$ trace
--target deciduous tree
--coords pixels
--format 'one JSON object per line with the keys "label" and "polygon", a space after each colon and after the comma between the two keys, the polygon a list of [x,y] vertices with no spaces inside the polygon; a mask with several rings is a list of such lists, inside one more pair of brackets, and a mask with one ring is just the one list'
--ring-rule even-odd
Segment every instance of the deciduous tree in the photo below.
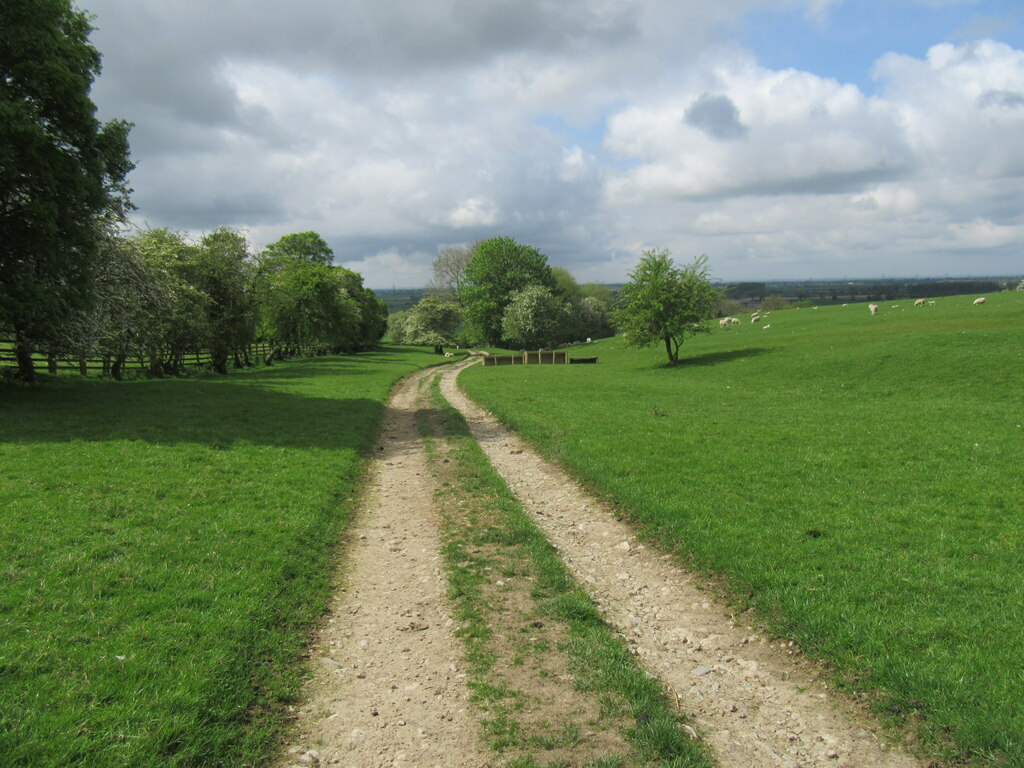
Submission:
{"label": "deciduous tree", "polygon": [[530,285],[539,285],[552,290],[556,287],[554,277],[545,257],[534,247],[521,244],[509,237],[497,237],[480,242],[466,268],[458,296],[467,322],[478,341],[494,345],[501,343],[503,313],[515,293]]}
{"label": "deciduous tree", "polygon": [[722,294],[710,284],[705,255],[698,256],[691,265],[681,268],[675,268],[667,250],[654,249],[645,251],[637,267],[630,275],[630,281],[622,290],[614,315],[618,328],[625,333],[626,341],[630,346],[648,346],[659,342],[664,343],[669,365],[678,363],[680,347],[687,337],[710,330],[705,323],[714,316],[716,303]]}
{"label": "deciduous tree", "polygon": [[91,86],[100,69],[100,55],[88,40],[91,29],[88,18],[67,0],[4,0],[0,5],[0,327],[14,332],[21,376],[33,379],[32,351],[59,345],[65,325],[79,312],[87,311],[94,297],[94,278],[103,240],[112,221],[121,218],[129,204],[125,180],[132,167],[128,150],[129,123],[115,120],[102,125],[95,117],[95,106],[90,98]]}
{"label": "deciduous tree", "polygon": [[531,349],[553,346],[559,341],[565,329],[570,316],[567,302],[547,287],[539,285],[529,285],[514,294],[503,315],[502,322],[502,334],[507,343],[513,346]]}

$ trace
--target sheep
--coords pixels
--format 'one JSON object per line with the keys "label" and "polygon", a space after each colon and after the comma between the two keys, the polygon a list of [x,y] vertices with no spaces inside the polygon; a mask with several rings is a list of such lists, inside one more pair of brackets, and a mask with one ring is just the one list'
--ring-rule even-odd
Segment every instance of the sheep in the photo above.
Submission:
{"label": "sheep", "polygon": [[592,340],[589,336],[586,340],[586,343],[592,343]]}
{"label": "sheep", "polygon": [[986,300],[985,297],[981,297],[974,300],[973,304],[976,305],[980,305],[984,304]]}
{"label": "sheep", "polygon": [[915,307],[924,306],[925,304],[925,299],[921,298],[921,299],[916,300],[914,305]]}
{"label": "sheep", "polygon": [[761,318],[761,316],[760,315],[755,313],[751,318],[751,323],[756,323],[760,322]]}
{"label": "sheep", "polygon": [[727,328],[730,324],[729,319],[727,318],[723,318],[719,320],[720,329],[721,328]]}
{"label": "sheep", "polygon": [[770,323],[763,325],[763,330],[766,330],[772,327]]}
{"label": "sheep", "polygon": [[936,301],[932,300],[930,300],[926,303],[930,306],[934,306],[936,303]]}
{"label": "sheep", "polygon": [[729,320],[731,324],[739,324],[740,322],[739,318],[734,317],[730,317]]}
{"label": "sheep", "polygon": [[868,307],[871,315],[875,315],[878,313],[879,305],[875,304],[869,304],[869,306]]}
{"label": "sheep", "polygon": [[445,358],[453,358],[454,356],[455,355],[451,352],[445,352],[444,355]]}

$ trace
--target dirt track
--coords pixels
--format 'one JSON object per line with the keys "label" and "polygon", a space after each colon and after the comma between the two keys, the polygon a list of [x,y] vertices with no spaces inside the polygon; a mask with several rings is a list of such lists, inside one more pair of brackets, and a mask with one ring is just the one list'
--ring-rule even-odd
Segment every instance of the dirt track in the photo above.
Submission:
{"label": "dirt track", "polygon": [[[642,544],[616,516],[466,398],[456,386],[457,367],[444,371],[441,392],[467,419],[475,439],[612,623],[633,645],[645,669],[660,678],[695,721],[721,766],[804,768],[820,766],[913,768],[923,764],[899,750],[887,748],[863,712],[831,691],[792,645],[771,643],[748,626],[739,624],[688,574],[675,567],[667,557]],[[287,749],[281,765],[406,766],[481,766],[495,759],[480,749],[476,717],[459,673],[461,649],[454,637],[439,554],[432,484],[415,424],[419,380],[438,373],[424,372],[401,383],[390,402],[362,511],[350,534],[347,561],[329,621],[312,651],[313,671],[294,746]]]}

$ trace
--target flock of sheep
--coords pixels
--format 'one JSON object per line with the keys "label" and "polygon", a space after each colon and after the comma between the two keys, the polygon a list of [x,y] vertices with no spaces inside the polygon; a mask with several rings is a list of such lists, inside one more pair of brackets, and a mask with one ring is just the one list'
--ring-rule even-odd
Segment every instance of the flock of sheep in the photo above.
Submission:
{"label": "flock of sheep", "polygon": [[[741,323],[738,318],[729,316],[718,319],[720,328],[727,328],[731,325]],[[914,307],[921,307],[927,305],[935,305],[937,301],[920,298],[914,302]],[[751,323],[759,323],[763,317],[759,309],[753,313],[751,317]],[[878,304],[872,303],[867,306],[871,315],[877,315],[880,308]],[[979,297],[973,301],[973,305],[977,306],[985,304],[987,298],[983,297]],[[766,330],[771,327],[770,323],[761,327]],[[895,309],[899,308],[898,303],[891,308]],[[765,311],[764,316],[770,314]],[[843,304],[844,308],[849,304]]]}
{"label": "flock of sheep", "polygon": [[[915,307],[925,306],[926,302],[929,306],[937,303],[933,300],[926,300],[922,298],[916,300],[914,304]],[[879,304],[869,304],[868,308],[871,315],[877,315],[879,308]],[[979,297],[972,302],[976,306],[985,304],[986,300],[985,297]],[[899,308],[899,305],[893,305],[893,309]],[[844,304],[843,306],[848,306]]]}

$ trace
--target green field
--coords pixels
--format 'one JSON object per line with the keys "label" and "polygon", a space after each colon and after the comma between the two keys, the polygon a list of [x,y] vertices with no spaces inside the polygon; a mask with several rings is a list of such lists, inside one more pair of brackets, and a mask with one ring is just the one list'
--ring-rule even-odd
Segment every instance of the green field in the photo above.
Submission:
{"label": "green field", "polygon": [[34,767],[242,766],[258,764],[273,748],[283,720],[283,706],[295,700],[302,668],[297,664],[310,624],[324,608],[338,534],[353,508],[353,491],[393,382],[439,358],[411,349],[388,348],[354,357],[315,359],[216,377],[115,382],[63,377],[35,387],[0,382],[0,765]]}
{"label": "green field", "polygon": [[472,367],[459,378],[467,392],[602,494],[621,505],[648,535],[724,586],[738,606],[755,608],[762,623],[830,664],[838,681],[863,695],[894,725],[912,729],[932,754],[996,765],[1024,766],[1024,334],[1024,293],[1001,293],[975,308],[970,297],[943,298],[934,306],[884,305],[878,317],[870,317],[865,305],[778,311],[766,317],[769,329],[748,322],[687,341],[679,367],[665,367],[663,350],[627,350],[617,338],[586,347],[601,359],[597,366]]}

